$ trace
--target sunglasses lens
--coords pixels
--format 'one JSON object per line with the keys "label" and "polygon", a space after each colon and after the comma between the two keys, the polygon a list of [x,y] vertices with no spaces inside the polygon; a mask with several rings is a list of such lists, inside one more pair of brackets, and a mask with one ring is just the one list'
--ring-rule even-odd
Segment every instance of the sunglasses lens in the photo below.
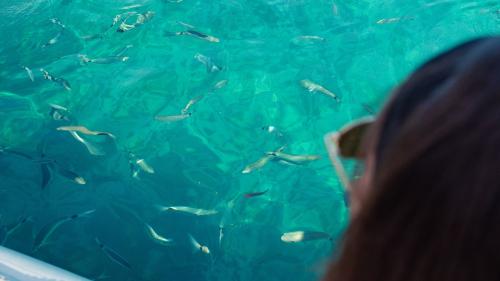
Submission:
{"label": "sunglasses lens", "polygon": [[342,157],[349,158],[364,158],[365,154],[362,148],[363,137],[364,137],[368,129],[373,122],[370,118],[370,120],[367,119],[342,129],[338,137],[338,145],[339,153]]}

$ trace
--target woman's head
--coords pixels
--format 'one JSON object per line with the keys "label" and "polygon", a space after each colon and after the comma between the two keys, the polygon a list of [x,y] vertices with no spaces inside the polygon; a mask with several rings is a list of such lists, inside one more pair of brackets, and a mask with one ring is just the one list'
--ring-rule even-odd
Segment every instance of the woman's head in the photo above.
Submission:
{"label": "woman's head", "polygon": [[361,206],[346,234],[344,245],[338,260],[329,272],[328,280],[444,280],[499,279],[500,249],[500,38],[486,38],[472,41],[457,47],[431,60],[418,69],[397,90],[371,129],[367,139],[366,174],[357,188],[363,190],[358,199]]}

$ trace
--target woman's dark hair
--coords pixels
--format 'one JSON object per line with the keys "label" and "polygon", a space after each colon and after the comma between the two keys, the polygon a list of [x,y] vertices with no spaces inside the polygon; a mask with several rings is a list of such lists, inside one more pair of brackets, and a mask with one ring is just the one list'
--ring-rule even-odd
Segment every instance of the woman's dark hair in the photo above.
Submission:
{"label": "woman's dark hair", "polygon": [[429,281],[500,280],[500,38],[482,38],[468,42],[438,56],[417,69],[396,91],[374,126],[368,148],[375,155],[374,176],[360,213],[354,218],[346,232],[340,253],[330,268],[325,279],[329,281]]}

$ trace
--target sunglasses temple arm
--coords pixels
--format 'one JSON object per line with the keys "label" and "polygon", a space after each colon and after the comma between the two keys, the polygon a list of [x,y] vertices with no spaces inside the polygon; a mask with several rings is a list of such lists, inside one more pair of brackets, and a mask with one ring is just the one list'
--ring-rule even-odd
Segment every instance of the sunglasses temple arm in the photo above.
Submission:
{"label": "sunglasses temple arm", "polygon": [[349,180],[348,179],[347,174],[342,163],[341,163],[339,158],[335,155],[331,158],[332,161],[339,178],[343,185],[347,193],[351,193],[351,185]]}
{"label": "sunglasses temple arm", "polygon": [[338,156],[338,149],[337,147],[332,140],[336,139],[335,135],[327,135],[325,138],[325,144],[326,144],[329,157],[342,184],[346,192],[349,194],[351,193],[351,185],[349,180],[345,169]]}

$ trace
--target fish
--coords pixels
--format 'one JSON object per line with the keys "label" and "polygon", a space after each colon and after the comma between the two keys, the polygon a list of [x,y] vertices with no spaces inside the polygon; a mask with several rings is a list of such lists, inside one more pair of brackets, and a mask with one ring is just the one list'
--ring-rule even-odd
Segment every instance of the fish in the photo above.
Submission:
{"label": "fish", "polygon": [[119,56],[117,57],[123,56],[123,54],[131,48],[134,46],[132,44],[128,44],[119,51],[117,52],[116,53],[114,56]]}
{"label": "fish", "polygon": [[296,45],[302,45],[313,44],[317,42],[324,42],[325,40],[325,38],[319,36],[313,35],[301,35],[303,36],[298,36],[293,38],[291,42]]}
{"label": "fish", "polygon": [[196,251],[200,251],[205,254],[209,255],[210,253],[210,251],[208,247],[204,245],[202,245],[198,242],[196,240],[191,234],[188,234],[190,241]]}
{"label": "fish", "polygon": [[52,76],[49,72],[42,68],[39,70],[43,73],[44,79],[51,81],[58,84],[64,88],[69,91],[71,91],[71,86],[68,81],[63,78],[59,77]]}
{"label": "fish", "polygon": [[89,58],[85,55],[81,55],[81,61],[85,63],[105,64],[110,64],[120,62],[124,62],[130,59],[129,58],[128,56],[113,56],[97,58],[92,58],[94,59]]}
{"label": "fish", "polygon": [[247,174],[252,172],[265,166],[268,162],[274,158],[274,156],[270,155],[266,155],[262,157],[255,162],[248,165],[243,169],[241,173],[243,174]]}
{"label": "fish", "polygon": [[222,80],[218,82],[213,86],[214,91],[215,90],[217,90],[222,88],[226,86],[228,82],[228,80]]}
{"label": "fish", "polygon": [[131,24],[127,24],[126,21],[129,17],[126,18],[120,25],[117,30],[117,32],[124,32],[129,31],[139,26],[144,24],[149,21],[154,17],[155,13],[156,12],[150,11],[148,11],[142,14],[137,14],[137,17],[135,23]]}
{"label": "fish", "polygon": [[31,216],[26,216],[28,217],[23,217],[19,218],[17,222],[10,226],[5,226],[5,233],[3,239],[0,244],[0,245],[4,245],[8,238],[20,228],[24,225],[29,221],[33,221],[32,220]]}
{"label": "fish", "polygon": [[87,135],[97,136],[102,135],[104,135],[114,139],[116,138],[114,135],[108,132],[96,131],[89,130],[89,129],[83,126],[61,126],[55,129],[59,130],[57,131],[61,131],[78,132]]}
{"label": "fish", "polygon": [[396,18],[391,18],[381,19],[376,22],[378,24],[385,24],[398,22],[402,20],[402,18],[398,17]]}
{"label": "fish", "polygon": [[159,115],[155,116],[155,120],[165,122],[173,122],[180,121],[186,119],[192,115],[191,113],[184,113],[186,114],[174,115]]}
{"label": "fish", "polygon": [[86,35],[79,37],[83,40],[89,41],[97,39],[103,39],[104,37],[104,35],[100,33],[96,34]]}
{"label": "fish", "polygon": [[269,155],[274,156],[277,160],[286,162],[287,163],[299,165],[314,161],[320,159],[320,155],[296,155],[285,153],[281,151],[275,151],[273,152],[268,152],[265,154]]}
{"label": "fish", "polygon": [[66,27],[59,19],[55,18],[52,18],[48,20],[50,21],[50,22],[61,27],[63,29],[67,28]]}
{"label": "fish", "polygon": [[194,58],[204,65],[206,66],[207,72],[211,73],[221,71],[223,70],[223,68],[215,64],[211,58],[206,56],[199,53],[195,54]]}
{"label": "fish", "polygon": [[43,43],[42,48],[45,48],[52,45],[56,44],[59,40],[60,36],[62,35],[62,31],[61,31],[57,33],[55,37],[52,38],[44,44]]}
{"label": "fish", "polygon": [[96,147],[92,144],[85,140],[80,136],[79,136],[77,132],[73,131],[70,131],[70,133],[75,139],[83,144],[84,144],[88,151],[91,155],[100,156],[104,156],[105,154],[103,151]]}
{"label": "fish", "polygon": [[133,9],[137,8],[142,7],[142,4],[135,4],[131,5],[125,6],[121,8],[119,9],[121,10],[126,10]]}
{"label": "fish", "polygon": [[[220,39],[216,37],[202,33],[198,31],[191,29],[187,29],[189,30],[177,32],[173,33],[173,35],[180,36],[185,35],[190,36],[210,42],[215,43],[221,42],[220,41]],[[170,35],[168,32],[167,35]]]}
{"label": "fish", "polygon": [[49,167],[50,164],[44,163],[42,163],[41,166],[41,172],[42,178],[41,187],[42,191],[47,186],[51,179],[51,173]]}
{"label": "fish", "polygon": [[247,198],[251,198],[259,196],[266,194],[269,190],[267,188],[267,190],[256,192],[252,192],[244,194],[244,197]]}
{"label": "fish", "polygon": [[132,267],[128,261],[119,254],[113,249],[104,244],[96,237],[95,240],[99,247],[105,254],[109,259],[123,267],[124,267],[130,270],[132,269]]}
{"label": "fish", "polygon": [[171,246],[173,242],[173,239],[169,239],[162,236],[157,233],[150,225],[146,224],[145,224],[149,237],[155,242],[162,245],[167,246]]}
{"label": "fish", "polygon": [[187,114],[190,108],[195,104],[200,101],[203,97],[204,96],[200,95],[190,100],[186,105],[181,111],[181,114]]}
{"label": "fish", "polygon": [[332,92],[328,90],[322,86],[311,81],[312,80],[305,79],[300,81],[301,85],[305,88],[310,92],[319,92],[324,94],[333,98],[338,102],[340,102],[340,98]]}
{"label": "fish", "polygon": [[150,174],[154,174],[155,172],[153,168],[143,159],[139,159],[135,161],[138,166],[145,172]]}
{"label": "fish", "polygon": [[177,21],[176,23],[190,29],[194,29],[195,27],[192,25],[181,21]]}
{"label": "fish", "polygon": [[46,244],[48,239],[59,227],[68,222],[80,218],[87,217],[96,211],[94,208],[93,210],[89,210],[81,213],[63,217],[45,225],[40,230],[35,237],[33,245],[33,250],[34,252]]}
{"label": "fish", "polygon": [[26,72],[30,80],[33,82],[35,81],[35,78],[33,73],[31,69],[25,66],[21,66]]}
{"label": "fish", "polygon": [[218,228],[219,228],[219,247],[221,247],[223,238],[225,233],[225,228],[224,223],[221,219],[221,223],[220,221]]}
{"label": "fish", "polygon": [[85,179],[74,172],[65,168],[64,168],[59,165],[58,166],[57,170],[60,175],[80,185],[84,185],[87,183]]}
{"label": "fish", "polygon": [[[247,174],[252,172],[265,166],[267,163],[275,158],[275,156],[269,153],[266,153],[266,154],[255,162],[252,163],[246,166],[241,172],[243,174]],[[275,151],[273,152],[280,152],[285,148],[283,147],[285,146],[281,147]]]}
{"label": "fish", "polygon": [[190,214],[198,216],[207,216],[219,214],[217,210],[209,209],[210,210],[205,209],[201,209],[184,206],[160,206],[158,207],[160,211],[170,211],[181,212]]}
{"label": "fish", "polygon": [[283,233],[280,240],[286,243],[295,243],[308,241],[317,240],[322,240],[324,239],[332,241],[333,239],[330,235],[324,232],[312,231],[296,231],[292,232],[289,232]]}
{"label": "fish", "polygon": [[49,104],[49,105],[51,108],[49,114],[55,120],[62,120],[69,121],[70,119],[68,115],[69,111],[68,109],[62,106],[55,104]]}

